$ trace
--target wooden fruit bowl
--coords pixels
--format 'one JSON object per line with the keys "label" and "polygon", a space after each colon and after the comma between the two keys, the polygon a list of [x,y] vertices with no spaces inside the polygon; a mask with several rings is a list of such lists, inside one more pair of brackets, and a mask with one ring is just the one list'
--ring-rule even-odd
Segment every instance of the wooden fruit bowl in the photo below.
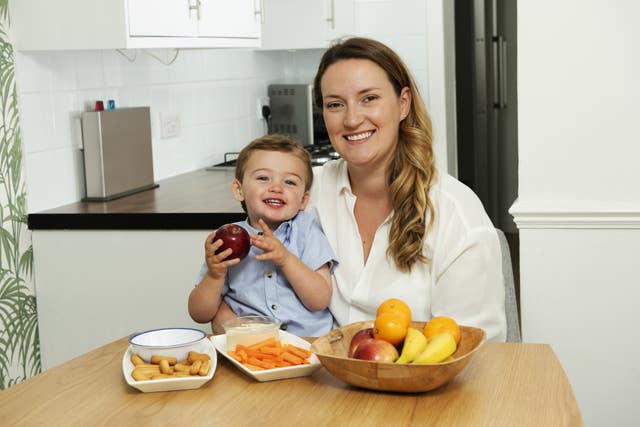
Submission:
{"label": "wooden fruit bowl", "polygon": [[[350,324],[334,330],[315,340],[311,347],[311,351],[315,353],[325,368],[337,378],[351,385],[374,390],[402,392],[422,392],[432,390],[449,382],[466,366],[484,342],[486,335],[484,330],[475,327],[461,326],[461,339],[452,361],[435,364],[400,364],[375,362],[355,359],[347,357],[349,345],[354,334],[362,329],[373,326],[373,321],[363,321]],[[426,322],[413,322],[413,327],[422,331]]]}

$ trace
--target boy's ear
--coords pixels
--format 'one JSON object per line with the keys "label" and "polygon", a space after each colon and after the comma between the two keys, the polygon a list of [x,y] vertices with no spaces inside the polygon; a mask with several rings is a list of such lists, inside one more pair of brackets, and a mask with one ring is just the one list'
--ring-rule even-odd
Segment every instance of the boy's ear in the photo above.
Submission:
{"label": "boy's ear", "polygon": [[244,201],[244,197],[242,191],[242,185],[240,181],[236,179],[234,179],[231,185],[232,187],[232,192],[235,199],[239,202],[240,202]]}
{"label": "boy's ear", "polygon": [[303,197],[301,203],[300,210],[304,210],[309,201],[310,197],[310,191],[305,191],[305,194],[304,192]]}

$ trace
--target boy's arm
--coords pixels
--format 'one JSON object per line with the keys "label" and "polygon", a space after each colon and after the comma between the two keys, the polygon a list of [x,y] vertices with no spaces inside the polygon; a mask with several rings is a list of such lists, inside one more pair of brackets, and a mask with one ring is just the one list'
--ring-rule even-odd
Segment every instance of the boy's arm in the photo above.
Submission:
{"label": "boy's arm", "polygon": [[226,302],[223,299],[220,303],[218,310],[215,314],[215,316],[211,322],[211,327],[214,334],[224,334],[225,331],[222,325],[227,320],[237,317],[237,316]]}
{"label": "boy's arm", "polygon": [[263,231],[263,235],[251,235],[253,244],[265,252],[255,257],[259,260],[270,260],[281,269],[283,273],[304,305],[311,311],[319,311],[325,309],[329,304],[332,293],[332,286],[329,265],[326,264],[314,271],[284,247],[261,218],[259,224]]}
{"label": "boy's arm", "polygon": [[207,273],[196,287],[190,292],[188,303],[188,310],[191,317],[195,322],[204,323],[211,321],[217,312],[221,302],[221,294],[224,284],[224,276],[220,279],[214,279]]}
{"label": "boy's arm", "polygon": [[217,313],[221,300],[221,295],[227,270],[227,268],[240,262],[238,258],[227,260],[225,259],[233,252],[230,248],[218,254],[215,253],[217,249],[221,247],[223,243],[220,239],[215,240],[215,231],[209,235],[205,241],[205,260],[207,267],[207,272],[195,288],[190,292],[188,303],[188,310],[190,315],[193,320],[199,323],[205,323],[211,321]]}

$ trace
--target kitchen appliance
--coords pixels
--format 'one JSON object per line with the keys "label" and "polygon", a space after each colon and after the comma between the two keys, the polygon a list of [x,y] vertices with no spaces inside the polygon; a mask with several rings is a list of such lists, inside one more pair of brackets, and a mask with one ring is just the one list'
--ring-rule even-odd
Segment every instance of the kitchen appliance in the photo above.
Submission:
{"label": "kitchen appliance", "polygon": [[321,109],[315,107],[313,100],[313,86],[309,84],[272,84],[268,86],[268,91],[271,113],[269,121],[269,133],[285,134],[297,140],[304,145],[311,155],[313,165],[321,165],[332,159],[339,158],[339,156],[330,144]]}
{"label": "kitchen appliance", "polygon": [[142,191],[158,187],[154,180],[151,141],[150,112],[149,106],[81,113],[86,190],[86,197],[83,201],[107,201]]}
{"label": "kitchen appliance", "polygon": [[[313,99],[313,86],[309,84],[270,84],[268,88],[270,111],[268,118],[268,134],[283,134],[291,137],[301,143],[310,154],[313,166],[320,166],[330,160],[340,158],[339,154],[333,149],[328,136],[323,118],[322,111],[314,106]],[[239,153],[233,152],[224,154],[224,162],[206,168],[206,170],[223,170],[235,168],[235,159]]]}

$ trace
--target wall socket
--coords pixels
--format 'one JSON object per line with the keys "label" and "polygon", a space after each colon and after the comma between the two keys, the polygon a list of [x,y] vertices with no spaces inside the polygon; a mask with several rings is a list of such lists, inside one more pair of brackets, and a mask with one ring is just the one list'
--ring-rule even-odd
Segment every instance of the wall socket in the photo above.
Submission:
{"label": "wall socket", "polygon": [[270,105],[270,100],[268,96],[264,96],[266,97],[259,97],[257,100],[257,109],[256,111],[258,120],[259,119],[264,119],[263,112],[262,113],[263,106],[265,106],[269,107]]}
{"label": "wall socket", "polygon": [[165,139],[179,136],[181,132],[181,117],[179,113],[160,113],[160,120],[161,138]]}

